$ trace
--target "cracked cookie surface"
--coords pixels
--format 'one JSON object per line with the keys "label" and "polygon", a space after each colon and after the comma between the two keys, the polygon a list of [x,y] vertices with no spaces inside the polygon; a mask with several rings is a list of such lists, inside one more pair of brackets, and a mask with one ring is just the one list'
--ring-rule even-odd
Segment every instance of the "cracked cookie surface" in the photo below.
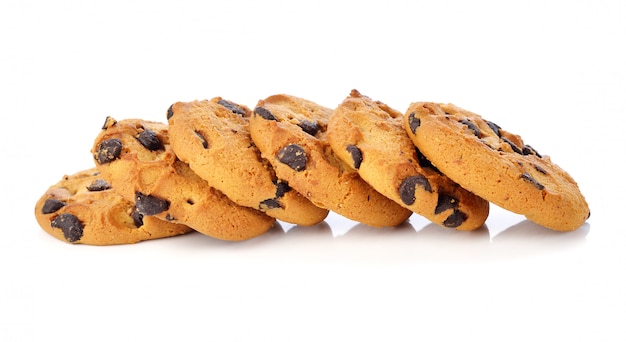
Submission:
{"label": "cracked cookie surface", "polygon": [[411,212],[380,194],[361,179],[357,173],[334,154],[328,142],[326,129],[332,110],[305,99],[283,94],[269,97],[258,102],[250,121],[252,139],[261,151],[264,158],[271,162],[278,177],[285,180],[295,189],[318,206],[335,212],[352,220],[376,227],[396,226],[403,222],[410,216]]}
{"label": "cracked cookie surface", "polygon": [[401,205],[443,227],[461,230],[473,230],[479,228],[484,224],[489,212],[488,202],[464,189],[437,170],[416,148],[406,133],[402,120],[403,115],[380,101],[375,101],[353,90],[349,96],[336,108],[330,119],[328,126],[328,135],[330,143],[337,156],[359,173],[361,177],[379,192]]}
{"label": "cracked cookie surface", "polygon": [[506,131],[493,122],[484,119],[479,115],[451,104],[443,104],[427,102],[417,102],[411,104],[404,117],[405,128],[414,143],[431,162],[444,173],[467,189],[503,208],[525,216],[530,220],[545,227],[559,231],[571,231],[581,226],[590,215],[589,207],[577,184],[569,174],[551,161],[550,157],[539,153],[536,149],[525,143],[520,136]]}
{"label": "cracked cookie surface", "polygon": [[273,226],[276,220],[255,209],[239,206],[192,171],[189,165],[179,160],[172,150],[169,141],[168,128],[166,124],[138,119],[126,119],[119,122],[109,116],[95,140],[92,151],[97,168],[125,199],[134,203],[141,213],[170,222],[182,223],[206,235],[223,240],[239,241],[252,238],[264,233]]}
{"label": "cracked cookie surface", "polygon": [[328,210],[319,208],[299,193],[291,189],[288,182],[277,177],[271,164],[261,157],[261,153],[251,139],[249,124],[250,110],[246,107],[224,99],[217,97],[210,100],[204,100],[174,103],[168,111],[170,143],[173,150],[180,159],[189,164],[193,171],[215,188],[223,193],[237,204],[259,210],[279,220],[300,225],[313,225],[323,221],[328,214]]}
{"label": "cracked cookie surface", "polygon": [[187,233],[193,230],[185,225],[168,222],[140,213],[132,202],[128,201],[118,194],[96,169],[92,168],[70,175],[66,175],[57,183],[49,187],[36,203],[35,208],[35,216],[42,229],[59,240],[74,244],[103,245],[129,244],[147,240],[169,237]]}

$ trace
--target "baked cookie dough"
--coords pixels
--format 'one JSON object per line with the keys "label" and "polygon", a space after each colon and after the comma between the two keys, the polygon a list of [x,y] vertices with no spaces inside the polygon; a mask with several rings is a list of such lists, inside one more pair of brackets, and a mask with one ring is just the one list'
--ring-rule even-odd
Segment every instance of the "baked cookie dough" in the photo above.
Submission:
{"label": "baked cookie dough", "polygon": [[520,136],[506,131],[496,124],[483,118],[479,115],[450,104],[443,104],[424,102],[418,102],[410,105],[404,117],[405,128],[414,143],[425,156],[441,171],[465,188],[499,206],[516,213],[524,215],[531,221],[548,228],[559,231],[571,231],[581,226],[590,217],[590,210],[574,179],[565,171],[551,161],[550,157],[543,155],[522,140]]}
{"label": "baked cookie dough", "polygon": [[326,129],[332,110],[305,99],[288,95],[280,94],[259,101],[250,120],[250,128],[252,139],[261,152],[263,157],[271,163],[278,177],[288,182],[289,185],[319,207],[331,210],[349,219],[376,227],[396,226],[403,222],[411,215],[410,211],[400,206],[377,192],[360,178],[358,174],[335,155],[329,145]]}
{"label": "baked cookie dough", "polygon": [[482,227],[489,213],[489,202],[464,189],[433,167],[414,145],[405,130],[402,121],[403,115],[380,101],[374,101],[355,90],[336,108],[328,123],[328,139],[332,148],[337,156],[346,163],[377,191],[401,205],[441,226],[461,230],[473,230]]}
{"label": "baked cookie dough", "polygon": [[273,226],[275,219],[268,216],[257,210],[237,205],[194,173],[187,164],[179,160],[170,147],[167,124],[137,119],[129,119],[118,121],[108,116],[105,124],[95,140],[92,151],[97,168],[111,183],[123,197],[134,203],[139,212],[147,216],[154,216],[169,222],[182,223],[202,233],[215,238],[234,241],[250,239],[264,233]]}
{"label": "baked cookie dough", "polygon": [[247,107],[217,97],[210,100],[174,103],[169,109],[167,115],[169,126],[170,143],[173,150],[181,160],[189,165],[194,172],[239,205],[254,208],[282,221],[307,226],[317,224],[326,218],[329,210],[320,208],[296,191],[293,191],[287,182],[277,177],[270,163],[261,157],[261,153],[251,139],[249,125],[249,119],[251,112]]}
{"label": "baked cookie dough", "polygon": [[104,245],[130,244],[142,241],[174,236],[190,232],[192,229],[184,225],[169,222],[145,215],[139,212],[132,202],[126,200],[112,189],[111,185],[102,177],[96,169],[92,168],[70,175],[66,175],[57,183],[53,185],[40,197],[35,206],[35,215],[38,223],[42,229],[54,237],[62,241],[75,244]]}

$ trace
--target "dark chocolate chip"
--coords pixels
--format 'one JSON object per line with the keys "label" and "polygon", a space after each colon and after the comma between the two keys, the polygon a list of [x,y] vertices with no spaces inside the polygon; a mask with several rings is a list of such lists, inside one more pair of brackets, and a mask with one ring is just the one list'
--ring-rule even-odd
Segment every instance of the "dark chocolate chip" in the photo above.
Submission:
{"label": "dark chocolate chip", "polygon": [[355,169],[359,169],[361,165],[363,158],[361,150],[355,145],[347,145],[346,149],[350,154],[353,161],[353,165]]}
{"label": "dark chocolate chip", "polygon": [[174,114],[173,109],[173,105],[170,105],[168,109],[167,110],[166,118],[169,120]]}
{"label": "dark chocolate chip", "polygon": [[42,214],[50,214],[55,212],[66,205],[66,203],[57,199],[51,198],[45,200],[43,207],[42,205]]}
{"label": "dark chocolate chip", "polygon": [[135,227],[138,228],[144,225],[143,219],[144,215],[140,212],[136,206],[134,206],[131,215],[131,219],[132,217]]}
{"label": "dark chocolate chip", "polygon": [[433,170],[439,174],[442,174],[421,152],[417,147],[415,149],[417,157],[418,163],[422,168],[429,168]]}
{"label": "dark chocolate chip", "polygon": [[84,227],[81,221],[75,216],[71,214],[65,213],[54,218],[51,222],[51,228],[58,228],[62,230],[64,235],[65,239],[70,242],[75,242],[79,240],[82,236]]}
{"label": "dark chocolate chip", "polygon": [[165,219],[165,220],[169,222],[174,221],[177,219],[169,213],[167,213]]}
{"label": "dark chocolate chip", "polygon": [[262,201],[259,206],[259,209],[262,210],[273,209],[277,208],[281,208],[281,204],[279,203],[277,199],[268,199],[263,201]]}
{"label": "dark chocolate chip", "polygon": [[291,188],[288,184],[288,183],[284,181],[278,180],[276,183],[276,198],[280,198],[284,196],[285,194],[291,190]]}
{"label": "dark chocolate chip", "polygon": [[487,125],[491,128],[498,137],[501,137],[501,127],[498,125],[490,121],[486,121]]}
{"label": "dark chocolate chip", "polygon": [[208,147],[208,143],[207,141],[201,133],[197,131],[195,131],[196,136],[201,140],[202,145],[204,149],[207,149]]}
{"label": "dark chocolate chip", "polygon": [[545,175],[549,174],[547,172],[547,171],[540,166],[538,165],[533,165],[535,169],[536,170],[541,173]]}
{"label": "dark chocolate chip", "polygon": [[146,129],[140,133],[137,138],[140,143],[146,148],[151,151],[164,150],[164,145],[153,130]]}
{"label": "dark chocolate chip", "polygon": [[118,139],[113,138],[100,142],[96,149],[95,158],[99,164],[105,164],[113,161],[118,158],[122,150],[122,142]]}
{"label": "dark chocolate chip", "polygon": [[101,129],[104,130],[109,128],[115,125],[117,122],[115,119],[109,116],[107,116],[103,125]]}
{"label": "dark chocolate chip", "polygon": [[473,131],[473,133],[476,137],[480,138],[482,137],[481,133],[479,129],[474,123],[467,119],[463,119],[463,120],[459,121],[466,126],[471,130]]}
{"label": "dark chocolate chip", "polygon": [[416,117],[416,116],[415,112],[413,112],[409,114],[408,121],[411,132],[414,134],[416,133],[417,128],[419,128],[421,124],[421,119]]}
{"label": "dark chocolate chip", "polygon": [[106,181],[103,179],[95,179],[88,187],[87,185],[87,190],[92,191],[102,191],[106,190],[111,189],[111,185]]}
{"label": "dark chocolate chip", "polygon": [[456,228],[460,226],[467,218],[466,214],[460,211],[455,209],[453,213],[443,222],[443,226],[447,228]]}
{"label": "dark chocolate chip", "polygon": [[438,202],[434,212],[435,214],[439,214],[449,209],[454,209],[458,208],[459,202],[457,199],[449,195],[443,194],[439,194],[438,198]]}
{"label": "dark chocolate chip", "polygon": [[245,110],[241,107],[233,102],[222,99],[220,99],[217,103],[221,105],[229,110],[234,113],[243,116],[247,115],[246,114]]}
{"label": "dark chocolate chip", "polygon": [[525,145],[522,149],[522,154],[525,155],[535,155],[540,158],[542,158],[542,156],[533,148],[529,145]]}
{"label": "dark chocolate chip", "polygon": [[545,187],[531,176],[531,175],[527,173],[523,173],[520,177],[526,181],[530,183],[538,189],[542,191]]}
{"label": "dark chocolate chip", "polygon": [[514,152],[519,154],[523,154],[521,149],[514,143],[505,137],[501,137],[501,139],[509,145],[511,145],[510,146]]}
{"label": "dark chocolate chip", "polygon": [[266,108],[262,107],[259,106],[254,109],[254,113],[257,114],[266,120],[271,120],[278,121],[274,115],[268,110]]}
{"label": "dark chocolate chip", "polygon": [[311,136],[315,136],[319,131],[320,128],[318,122],[310,121],[302,120],[304,121],[299,122],[298,126],[305,132],[311,135]]}
{"label": "dark chocolate chip", "polygon": [[399,192],[401,199],[404,203],[408,205],[412,205],[415,201],[415,195],[416,185],[423,187],[427,192],[432,192],[431,186],[427,178],[422,175],[418,174],[419,175],[410,176],[403,180],[399,188]]}
{"label": "dark chocolate chip", "polygon": [[295,144],[291,144],[284,147],[279,151],[277,155],[277,159],[282,163],[287,165],[291,168],[296,171],[301,171],[305,169],[307,160],[306,154],[303,148]]}
{"label": "dark chocolate chip", "polygon": [[155,215],[161,213],[169,208],[170,202],[166,200],[150,195],[146,195],[138,191],[135,196],[135,204],[138,211],[145,215]]}

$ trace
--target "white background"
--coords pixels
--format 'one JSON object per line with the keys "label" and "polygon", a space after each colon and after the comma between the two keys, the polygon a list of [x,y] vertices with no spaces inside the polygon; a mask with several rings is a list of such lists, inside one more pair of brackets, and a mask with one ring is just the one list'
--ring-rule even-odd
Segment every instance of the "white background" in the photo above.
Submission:
{"label": "white background", "polygon": [[[2,153],[0,249],[0,341],[278,341],[443,340],[520,341],[626,341],[625,210],[623,174],[618,164],[624,155],[624,116],[626,109],[626,1],[354,1],[226,1],[222,3],[178,1],[3,1],[0,5],[0,98],[2,102]],[[252,107],[260,99],[279,92],[300,96],[333,108],[354,88],[403,112],[414,101],[450,102],[477,113],[522,136],[524,140],[568,171],[578,182],[591,207],[592,218],[574,233],[555,233],[494,206],[484,229],[468,233],[441,229],[414,215],[406,226],[393,230],[364,227],[333,214],[317,227],[294,227],[284,224],[259,238],[239,243],[222,242],[197,234],[125,246],[101,247],[68,245],[49,236],[35,222],[34,205],[40,195],[63,176],[93,166],[89,149],[106,116],[164,121],[167,107],[174,102],[220,96]]]}

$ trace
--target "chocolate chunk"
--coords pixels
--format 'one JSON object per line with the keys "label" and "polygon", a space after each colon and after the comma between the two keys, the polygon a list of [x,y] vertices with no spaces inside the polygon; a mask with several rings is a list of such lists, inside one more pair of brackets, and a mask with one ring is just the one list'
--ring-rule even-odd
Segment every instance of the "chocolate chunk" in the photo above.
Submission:
{"label": "chocolate chunk", "polygon": [[109,116],[107,116],[103,125],[101,129],[104,130],[113,126],[117,124],[117,121],[113,118]]}
{"label": "chocolate chunk", "polygon": [[469,129],[473,131],[473,133],[476,137],[480,138],[482,137],[481,133],[479,129],[474,123],[467,119],[464,119],[459,122],[461,123],[468,127]]}
{"label": "chocolate chunk", "polygon": [[361,165],[363,158],[361,150],[355,145],[347,145],[346,149],[350,154],[353,161],[353,165],[355,169],[359,169]]}
{"label": "chocolate chunk", "polygon": [[486,121],[487,125],[491,128],[498,137],[501,137],[501,127],[498,125],[490,121]]}
{"label": "chocolate chunk", "polygon": [[439,174],[443,174],[425,157],[417,147],[415,147],[418,163],[422,168],[429,168],[433,170]]}
{"label": "chocolate chunk", "polygon": [[246,113],[244,109],[238,105],[230,101],[224,100],[225,99],[220,99],[217,103],[221,105],[229,110],[234,113],[242,116],[246,116]]}
{"label": "chocolate chunk", "polygon": [[281,206],[277,199],[269,199],[262,201],[259,206],[259,209],[262,210],[273,209],[277,208],[281,208]]}
{"label": "chocolate chunk", "polygon": [[276,183],[276,195],[275,193],[276,198],[280,198],[284,196],[284,194],[290,191],[291,189],[287,182],[279,180]]}
{"label": "chocolate chunk", "polygon": [[542,156],[533,148],[529,145],[525,145],[522,149],[522,154],[525,155],[535,155],[540,158],[542,158]]}
{"label": "chocolate chunk", "polygon": [[401,199],[404,203],[408,205],[412,205],[415,201],[415,195],[416,185],[423,187],[427,192],[432,192],[431,186],[427,178],[422,175],[418,174],[419,175],[411,176],[407,177],[401,184],[399,188],[399,192]]}
{"label": "chocolate chunk", "polygon": [[167,110],[166,118],[169,120],[174,114],[173,109],[173,105],[170,105],[170,106]]}
{"label": "chocolate chunk", "polygon": [[520,177],[526,181],[530,183],[538,189],[542,191],[545,187],[531,176],[531,175],[527,173],[523,173]]}
{"label": "chocolate chunk", "polygon": [[421,124],[421,119],[416,117],[416,116],[415,112],[413,112],[409,114],[408,121],[411,132],[414,134],[416,133],[417,128],[419,128]]}
{"label": "chocolate chunk", "polygon": [[122,149],[122,142],[118,139],[113,138],[101,142],[97,146],[95,154],[95,158],[99,164],[105,164],[113,161],[118,158],[121,153]]}
{"label": "chocolate chunk", "polygon": [[284,147],[279,151],[277,155],[277,159],[282,163],[287,165],[291,168],[296,171],[301,171],[305,169],[307,160],[306,154],[303,148],[295,144],[291,144]]}
{"label": "chocolate chunk", "polygon": [[166,221],[171,222],[176,220],[177,219],[173,216],[169,214],[171,213],[167,213],[165,219]]}
{"label": "chocolate chunk", "polygon": [[536,170],[541,173],[545,175],[549,174],[547,172],[547,171],[540,166],[538,165],[533,165]]}
{"label": "chocolate chunk", "polygon": [[443,194],[439,194],[438,198],[438,202],[434,212],[435,214],[439,214],[449,209],[454,209],[458,208],[459,202],[457,199],[449,195]]}
{"label": "chocolate chunk", "polygon": [[153,130],[146,129],[141,132],[137,138],[140,143],[146,148],[151,151],[164,150],[164,145]]}
{"label": "chocolate chunk", "polygon": [[319,131],[320,128],[318,122],[308,121],[304,120],[300,122],[299,122],[298,126],[305,132],[311,135],[311,136],[315,136]]}
{"label": "chocolate chunk", "polygon": [[274,115],[268,110],[266,108],[262,107],[259,106],[254,109],[254,113],[257,114],[266,120],[271,120],[278,121]]}
{"label": "chocolate chunk", "polygon": [[521,149],[514,143],[505,137],[501,137],[501,139],[509,145],[511,145],[510,146],[514,152],[519,154],[523,154]]}
{"label": "chocolate chunk", "polygon": [[455,209],[453,213],[443,222],[443,226],[447,228],[456,228],[460,226],[467,218],[466,214],[460,211]]}
{"label": "chocolate chunk", "polygon": [[87,185],[87,190],[92,191],[102,191],[106,190],[111,189],[111,185],[106,181],[103,179],[95,179],[88,187]]}
{"label": "chocolate chunk", "polygon": [[201,140],[202,145],[204,149],[207,149],[208,147],[208,143],[207,141],[201,133],[197,131],[195,131],[196,136]]}
{"label": "chocolate chunk", "polygon": [[51,228],[58,228],[62,230],[64,235],[65,239],[70,242],[75,242],[79,240],[82,236],[84,227],[81,221],[75,216],[71,214],[66,213],[56,216],[51,222]]}
{"label": "chocolate chunk", "polygon": [[138,191],[135,196],[135,205],[138,211],[145,215],[155,215],[161,213],[169,208],[170,202],[166,200],[155,197],[151,195],[146,195]]}
{"label": "chocolate chunk", "polygon": [[138,228],[144,225],[143,219],[144,215],[140,212],[136,206],[134,206],[132,210],[131,217],[133,220],[135,227]]}
{"label": "chocolate chunk", "polygon": [[55,212],[66,205],[66,203],[57,199],[51,198],[45,200],[43,207],[42,205],[42,214],[50,214]]}

